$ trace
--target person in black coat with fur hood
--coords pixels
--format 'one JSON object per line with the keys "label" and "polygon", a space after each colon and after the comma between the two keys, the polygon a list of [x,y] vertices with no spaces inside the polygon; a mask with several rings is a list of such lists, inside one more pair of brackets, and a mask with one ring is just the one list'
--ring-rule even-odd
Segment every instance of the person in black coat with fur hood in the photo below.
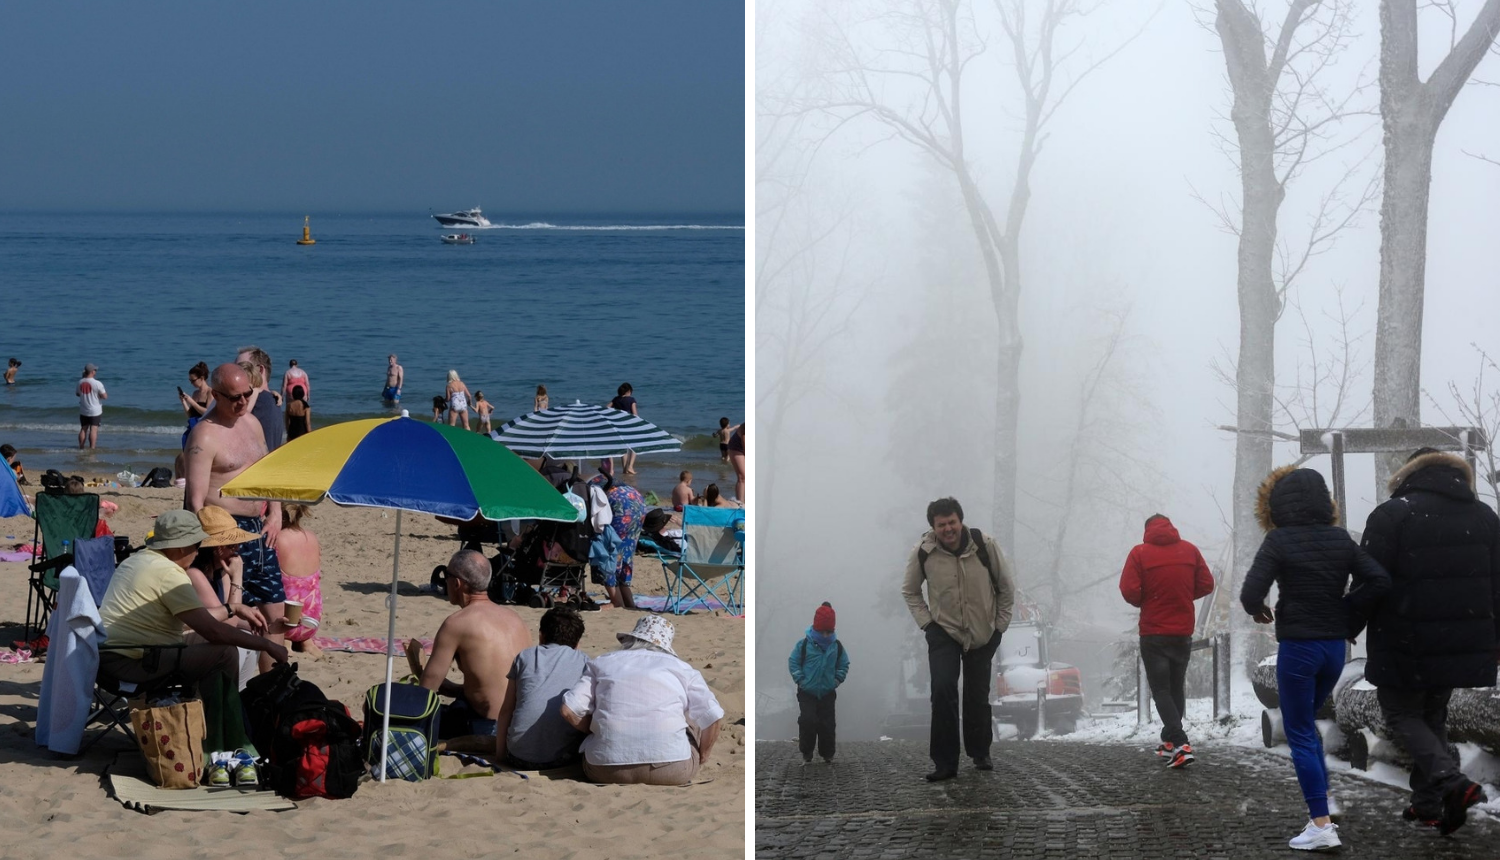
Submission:
{"label": "person in black coat with fur hood", "polygon": [[[1257,502],[1257,519],[1267,534],[1244,581],[1240,598],[1244,609],[1260,624],[1275,622],[1278,642],[1277,679],[1284,726],[1298,780],[1309,810],[1310,823],[1288,844],[1294,849],[1319,850],[1338,847],[1337,826],[1331,823],[1327,771],[1321,738],[1314,718],[1341,676],[1345,663],[1345,641],[1359,635],[1378,598],[1390,588],[1390,577],[1338,524],[1338,513],[1321,473],[1289,466],[1274,470],[1262,483]],[[1274,614],[1264,603],[1273,582],[1280,586]]]}
{"label": "person in black coat with fur hood", "polygon": [[1383,717],[1412,757],[1412,803],[1404,816],[1451,832],[1465,823],[1468,808],[1486,800],[1483,790],[1460,771],[1446,744],[1447,703],[1455,687],[1495,687],[1500,639],[1500,517],[1475,496],[1473,471],[1463,458],[1426,448],[1416,451],[1388,482],[1392,497],[1371,512],[1363,536],[1363,548],[1392,573],[1393,587],[1370,622],[1366,679],[1376,686]]}

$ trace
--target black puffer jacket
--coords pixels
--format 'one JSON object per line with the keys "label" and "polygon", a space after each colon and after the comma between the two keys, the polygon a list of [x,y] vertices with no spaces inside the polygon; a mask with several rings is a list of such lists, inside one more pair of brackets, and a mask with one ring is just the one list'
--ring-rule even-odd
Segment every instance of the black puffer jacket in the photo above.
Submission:
{"label": "black puffer jacket", "polygon": [[1500,637],[1500,518],[1474,495],[1472,472],[1464,459],[1434,452],[1412,460],[1391,478],[1392,498],[1371,512],[1363,537],[1364,548],[1392,574],[1393,586],[1371,621],[1366,676],[1373,684],[1418,689],[1495,686],[1497,678],[1497,641]]}
{"label": "black puffer jacket", "polygon": [[[1390,576],[1351,539],[1345,529],[1332,524],[1337,521],[1334,505],[1322,476],[1314,470],[1285,467],[1273,472],[1261,485],[1257,508],[1258,521],[1268,531],[1243,585],[1240,599],[1247,613],[1254,615],[1262,608],[1273,581],[1280,587],[1275,611],[1277,640],[1342,640],[1359,634],[1378,597],[1390,588]],[[1345,595],[1352,574],[1355,588]]]}

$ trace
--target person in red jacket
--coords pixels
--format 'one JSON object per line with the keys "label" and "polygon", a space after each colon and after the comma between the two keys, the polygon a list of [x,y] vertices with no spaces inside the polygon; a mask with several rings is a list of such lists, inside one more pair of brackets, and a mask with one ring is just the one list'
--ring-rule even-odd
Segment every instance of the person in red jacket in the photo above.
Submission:
{"label": "person in red jacket", "polygon": [[1214,578],[1197,547],[1181,538],[1167,516],[1155,513],[1145,521],[1144,542],[1133,548],[1126,559],[1119,586],[1126,603],[1141,609],[1139,622],[1140,652],[1154,701],[1164,724],[1156,754],[1167,759],[1169,768],[1181,768],[1195,759],[1182,724],[1185,710],[1185,678],[1191,653],[1191,641],[1195,626],[1194,601],[1213,592]]}

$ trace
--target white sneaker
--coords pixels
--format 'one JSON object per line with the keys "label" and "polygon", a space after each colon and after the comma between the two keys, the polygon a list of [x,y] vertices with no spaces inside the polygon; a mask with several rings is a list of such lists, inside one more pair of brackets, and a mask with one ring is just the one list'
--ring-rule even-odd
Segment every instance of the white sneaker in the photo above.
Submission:
{"label": "white sneaker", "polygon": [[1332,849],[1340,847],[1341,843],[1337,835],[1338,826],[1331,823],[1321,828],[1310,820],[1303,831],[1289,841],[1289,847],[1298,850],[1316,851]]}
{"label": "white sneaker", "polygon": [[1336,822],[1342,817],[1342,809],[1335,799],[1333,794],[1329,792],[1326,797],[1328,813],[1329,818]]}

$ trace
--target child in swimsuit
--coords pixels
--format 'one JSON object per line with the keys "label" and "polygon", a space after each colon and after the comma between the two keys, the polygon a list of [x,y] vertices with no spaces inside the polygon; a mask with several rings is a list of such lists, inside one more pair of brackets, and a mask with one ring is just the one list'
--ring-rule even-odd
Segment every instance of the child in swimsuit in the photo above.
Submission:
{"label": "child in swimsuit", "polygon": [[[277,544],[280,558],[282,583],[288,600],[300,601],[303,605],[303,624],[287,630],[286,637],[294,651],[316,654],[318,650],[312,641],[322,617],[323,601],[321,593],[321,549],[316,535],[302,526],[302,521],[308,514],[308,507],[297,504],[284,504],[282,510],[283,526]],[[308,624],[306,619],[312,619],[313,624]]]}
{"label": "child in swimsuit", "polygon": [[534,411],[541,411],[549,408],[549,397],[545,385],[538,384],[534,401]]}
{"label": "child in swimsuit", "polygon": [[733,430],[730,425],[730,420],[726,417],[721,417],[719,424],[719,429],[716,434],[719,441],[719,447],[721,454],[721,461],[725,462],[729,462],[729,456],[730,452],[729,443]]}
{"label": "child in swimsuit", "polygon": [[479,419],[478,432],[488,435],[491,431],[491,415],[494,410],[493,406],[486,400],[482,391],[477,391],[475,395],[474,407]]}
{"label": "child in swimsuit", "polygon": [[432,401],[433,415],[432,421],[440,423],[443,419],[443,413],[447,405],[446,399],[442,396],[434,396]]}

